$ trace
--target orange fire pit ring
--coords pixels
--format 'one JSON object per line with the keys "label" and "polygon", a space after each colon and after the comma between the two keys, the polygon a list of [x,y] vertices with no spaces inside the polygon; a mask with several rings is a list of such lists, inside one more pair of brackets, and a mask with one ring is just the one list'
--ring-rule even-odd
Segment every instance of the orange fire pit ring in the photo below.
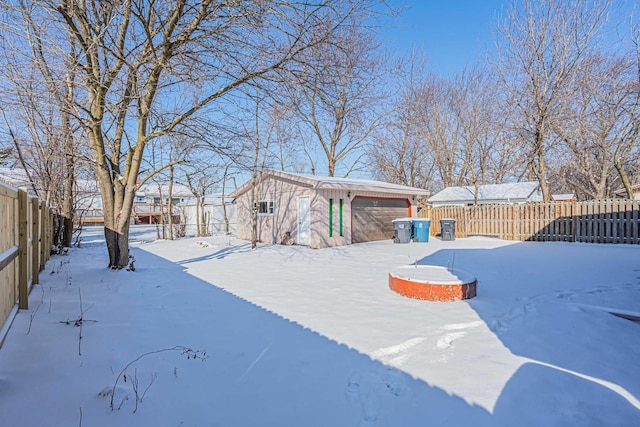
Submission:
{"label": "orange fire pit ring", "polygon": [[409,265],[396,268],[389,273],[389,288],[397,293],[410,298],[432,301],[447,302],[468,299],[475,297],[477,288],[477,280],[473,275],[457,269],[449,269],[445,267],[428,265]]}

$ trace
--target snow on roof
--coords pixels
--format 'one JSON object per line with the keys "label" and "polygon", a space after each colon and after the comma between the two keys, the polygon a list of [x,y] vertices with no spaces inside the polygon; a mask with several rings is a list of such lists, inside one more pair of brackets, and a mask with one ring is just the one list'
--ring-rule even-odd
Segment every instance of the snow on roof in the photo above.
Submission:
{"label": "snow on roof", "polygon": [[[136,195],[141,196],[159,196],[161,192],[164,197],[168,195],[169,184],[146,183],[140,186],[136,192]],[[183,185],[174,183],[172,189],[173,197],[189,197],[193,195],[188,186]]]}
{"label": "snow on roof", "polygon": [[78,193],[91,194],[99,193],[99,186],[97,180],[87,179],[76,179],[76,190]]}
{"label": "snow on roof", "polygon": [[[524,182],[480,185],[478,192],[478,200],[503,200],[507,201],[526,200],[537,190],[539,186],[538,182],[533,181],[531,182]],[[460,187],[448,187],[430,197],[428,202],[471,202],[474,200],[475,186],[462,186]]]}
{"label": "snow on roof", "polygon": [[[626,190],[624,187],[614,191],[614,194],[621,196],[626,196],[627,191]],[[632,191],[637,192],[639,189],[640,191],[640,184],[634,184],[636,185],[632,185]]]}
{"label": "snow on roof", "polygon": [[[427,190],[418,188],[374,180],[369,180],[350,178],[330,177],[304,174],[271,170],[264,171],[264,176],[270,175],[281,178],[296,181],[303,185],[316,189],[343,189],[401,193],[407,194],[424,195],[430,195]],[[249,190],[252,184],[252,179],[230,194],[235,198]]]}
{"label": "snow on roof", "polygon": [[573,193],[565,193],[561,194],[556,194],[552,195],[552,199],[555,201],[573,200],[575,196]]}
{"label": "snow on roof", "polygon": [[[204,205],[221,205],[224,199],[224,203],[227,204],[231,203],[233,200],[233,198],[225,193],[224,198],[222,194],[209,194],[204,196]],[[195,197],[191,196],[184,201],[181,205],[194,205],[197,203],[197,199]]]}

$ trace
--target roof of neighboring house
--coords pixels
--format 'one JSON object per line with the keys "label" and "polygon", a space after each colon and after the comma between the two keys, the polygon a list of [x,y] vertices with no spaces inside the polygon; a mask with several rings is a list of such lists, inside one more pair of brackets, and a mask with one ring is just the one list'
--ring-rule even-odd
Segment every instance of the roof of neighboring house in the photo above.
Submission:
{"label": "roof of neighboring house", "polygon": [[[161,193],[163,197],[167,197],[169,192],[169,185],[167,184],[146,183],[140,186],[136,192],[136,196],[146,197],[147,196],[159,196]],[[172,193],[173,197],[189,197],[193,196],[193,195],[188,186],[183,185],[174,183],[172,187]]]}
{"label": "roof of neighboring house", "polygon": [[[151,197],[160,195],[161,190],[163,197],[168,196],[168,184],[147,183],[140,186],[136,191],[136,196],[144,197],[149,196]],[[76,190],[84,196],[100,195],[100,189],[97,180],[80,179],[76,181]],[[193,195],[188,186],[180,184],[174,183],[172,189],[172,193],[174,197],[192,197]]]}
{"label": "roof of neighboring house", "polygon": [[[231,196],[225,194],[224,197],[220,194],[208,194],[204,196],[204,205],[212,205],[221,206],[224,199],[224,203],[227,204],[231,203],[233,199]],[[185,200],[181,205],[183,206],[194,205],[197,203],[197,199],[192,196]]]}
{"label": "roof of neighboring house", "polygon": [[31,187],[31,183],[25,170],[21,168],[6,168],[2,167],[0,170],[0,180],[8,185],[15,187]]}
{"label": "roof of neighboring house", "polygon": [[98,183],[96,180],[86,179],[77,179],[75,185],[75,189],[77,193],[82,194],[95,194],[100,192]]}
{"label": "roof of neighboring house", "polygon": [[573,193],[564,193],[562,194],[554,194],[551,196],[553,201],[559,201],[572,200],[575,198],[575,194]]}
{"label": "roof of neighboring house", "polygon": [[[538,182],[532,181],[526,182],[480,185],[478,191],[478,201],[499,200],[509,201],[528,200],[539,188]],[[448,187],[429,198],[429,202],[474,202],[475,186],[461,186],[459,187]]]}
{"label": "roof of neighboring house", "polygon": [[[264,170],[262,178],[272,176],[280,179],[292,181],[301,186],[312,189],[333,189],[369,191],[388,193],[398,193],[416,195],[430,195],[427,190],[396,184],[373,180],[368,180],[348,178],[328,177],[270,170]],[[236,198],[245,193],[253,186],[253,180],[249,180],[244,184],[230,194],[230,196]]]}
{"label": "roof of neighboring house", "polygon": [[[626,188],[623,187],[615,191],[614,190],[614,194],[621,196],[626,196]],[[634,193],[640,191],[640,184],[634,184],[636,185],[632,185],[632,190]]]}

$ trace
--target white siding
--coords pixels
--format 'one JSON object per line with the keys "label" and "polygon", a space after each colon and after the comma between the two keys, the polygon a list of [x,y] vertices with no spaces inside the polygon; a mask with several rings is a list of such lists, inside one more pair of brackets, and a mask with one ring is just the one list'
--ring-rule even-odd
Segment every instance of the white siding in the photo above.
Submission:
{"label": "white siding", "polygon": [[[224,217],[224,210],[222,204],[205,204],[204,209],[207,216],[207,231],[210,235],[226,233],[226,223]],[[181,211],[183,219],[186,225],[186,234],[192,236],[197,234],[197,223],[196,214],[197,210],[195,204],[189,204],[187,205],[180,205],[176,207]],[[235,235],[236,229],[236,205],[232,204],[226,204],[227,217],[229,222],[229,232]]]}

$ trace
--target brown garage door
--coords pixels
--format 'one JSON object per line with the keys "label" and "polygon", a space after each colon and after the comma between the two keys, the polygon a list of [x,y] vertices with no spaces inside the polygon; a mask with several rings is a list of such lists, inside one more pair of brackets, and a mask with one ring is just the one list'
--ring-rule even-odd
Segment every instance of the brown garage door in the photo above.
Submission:
{"label": "brown garage door", "polygon": [[408,208],[410,205],[407,199],[397,199],[375,198],[355,197],[351,204],[352,220],[352,243],[391,239],[394,235],[393,219],[407,217],[409,213]]}

